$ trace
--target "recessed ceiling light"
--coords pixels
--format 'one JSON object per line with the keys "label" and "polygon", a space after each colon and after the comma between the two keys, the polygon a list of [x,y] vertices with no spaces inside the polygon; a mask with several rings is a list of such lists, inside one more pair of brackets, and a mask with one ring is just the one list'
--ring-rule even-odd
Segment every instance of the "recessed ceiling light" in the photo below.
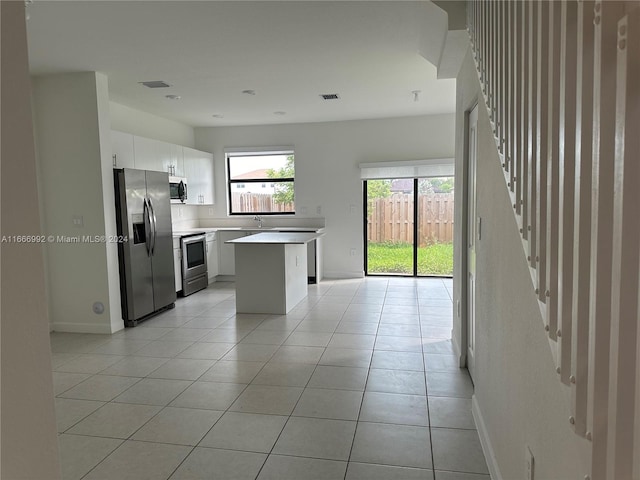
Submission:
{"label": "recessed ceiling light", "polygon": [[163,81],[159,80],[154,80],[156,81],[148,81],[138,82],[141,84],[149,88],[166,88],[172,86],[167,83]]}
{"label": "recessed ceiling light", "polygon": [[243,90],[242,93],[248,95],[256,95],[256,94],[255,90],[247,89],[248,90]]}
{"label": "recessed ceiling light", "polygon": [[283,116],[281,115],[286,115],[286,112],[282,111],[276,111],[275,110],[274,115],[278,115]]}
{"label": "recessed ceiling light", "polygon": [[340,94],[334,93],[332,94],[320,94],[321,98],[324,100],[335,100],[340,98],[339,95]]}
{"label": "recessed ceiling light", "polygon": [[167,99],[174,100],[180,100],[182,96],[170,94],[165,96]]}
{"label": "recessed ceiling light", "polygon": [[221,114],[213,114],[212,117],[217,118],[222,118],[225,116]]}

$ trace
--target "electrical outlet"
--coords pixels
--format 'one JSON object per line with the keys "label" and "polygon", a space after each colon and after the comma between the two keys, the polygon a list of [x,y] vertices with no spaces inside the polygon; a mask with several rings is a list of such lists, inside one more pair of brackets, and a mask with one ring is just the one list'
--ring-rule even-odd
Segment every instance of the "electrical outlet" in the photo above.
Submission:
{"label": "electrical outlet", "polygon": [[300,214],[303,215],[307,215],[308,211],[308,208],[306,206],[302,206],[300,209]]}
{"label": "electrical outlet", "polygon": [[319,204],[316,208],[316,213],[317,215],[321,215],[322,213],[322,208]]}
{"label": "electrical outlet", "polygon": [[350,256],[356,256],[356,248],[351,248],[350,251]]}
{"label": "electrical outlet", "polygon": [[212,217],[214,214],[214,209],[212,208],[208,208],[208,215]]}
{"label": "electrical outlet", "polygon": [[527,446],[525,450],[525,456],[526,480],[534,480],[535,464],[533,453],[532,453],[530,448]]}
{"label": "electrical outlet", "polygon": [[74,227],[83,227],[84,225],[84,221],[83,216],[79,215],[73,215],[72,218],[72,222]]}
{"label": "electrical outlet", "polygon": [[350,206],[350,215],[356,215],[356,205],[352,204]]}

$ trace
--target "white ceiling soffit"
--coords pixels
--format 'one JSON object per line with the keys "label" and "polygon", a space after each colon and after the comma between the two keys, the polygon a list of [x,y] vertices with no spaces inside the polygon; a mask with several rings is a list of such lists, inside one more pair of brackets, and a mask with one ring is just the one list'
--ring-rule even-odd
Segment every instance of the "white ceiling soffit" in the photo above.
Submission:
{"label": "white ceiling soffit", "polygon": [[[27,6],[30,67],[33,75],[86,71],[99,71],[108,75],[111,100],[118,103],[193,126],[225,126],[351,120],[451,113],[455,111],[455,80],[438,78],[437,65],[442,65],[447,35],[447,13],[429,1],[69,1],[36,0]],[[169,88],[146,88],[138,82],[159,80],[169,83]],[[338,100],[323,100],[320,94],[339,94]],[[166,95],[180,96],[179,100],[169,100]],[[256,95],[246,94],[242,90],[253,90]]]}

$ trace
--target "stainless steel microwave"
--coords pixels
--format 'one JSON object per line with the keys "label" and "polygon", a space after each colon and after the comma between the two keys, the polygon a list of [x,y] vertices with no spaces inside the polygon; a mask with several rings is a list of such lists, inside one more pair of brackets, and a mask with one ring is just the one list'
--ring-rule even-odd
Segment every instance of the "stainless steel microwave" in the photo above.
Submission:
{"label": "stainless steel microwave", "polygon": [[179,177],[169,176],[170,194],[171,203],[185,203],[188,197],[187,184],[187,180],[183,177]]}

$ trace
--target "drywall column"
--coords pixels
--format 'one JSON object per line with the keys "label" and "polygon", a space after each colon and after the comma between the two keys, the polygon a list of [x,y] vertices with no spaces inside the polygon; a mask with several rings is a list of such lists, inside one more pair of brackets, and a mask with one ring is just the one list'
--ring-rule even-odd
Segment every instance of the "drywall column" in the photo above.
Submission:
{"label": "drywall column", "polygon": [[[2,328],[1,337],[1,444],[1,462],[0,477],[9,479],[60,478],[53,393],[42,249],[41,244],[2,242],[1,274],[2,278],[1,301]],[[1,234],[3,238],[40,235],[40,225],[31,111],[24,5],[22,2],[0,2],[1,34],[1,68],[2,72],[1,95],[2,115],[1,134],[2,138],[1,197],[2,210],[1,223]]]}
{"label": "drywall column", "polygon": [[96,333],[110,333],[123,328],[120,306],[117,255],[117,245],[109,241],[109,236],[115,234],[115,212],[109,136],[110,126],[107,80],[104,75],[94,72],[40,76],[33,79],[33,100],[37,145],[37,152],[44,219],[43,230],[48,239],[46,243],[50,313],[53,329],[57,331]]}

